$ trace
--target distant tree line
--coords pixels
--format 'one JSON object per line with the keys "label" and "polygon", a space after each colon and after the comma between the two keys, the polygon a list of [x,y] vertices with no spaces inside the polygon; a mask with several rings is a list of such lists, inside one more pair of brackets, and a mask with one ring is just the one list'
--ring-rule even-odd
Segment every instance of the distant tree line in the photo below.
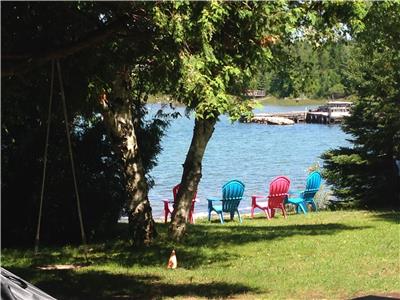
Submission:
{"label": "distant tree line", "polygon": [[274,49],[279,54],[277,57],[283,58],[268,68],[259,70],[251,82],[251,88],[265,90],[267,94],[280,98],[288,97],[317,98],[340,98],[353,95],[355,92],[349,82],[350,71],[349,66],[354,58],[354,41],[343,38],[340,40],[328,43],[317,47],[308,40],[298,40],[288,45],[283,45]]}

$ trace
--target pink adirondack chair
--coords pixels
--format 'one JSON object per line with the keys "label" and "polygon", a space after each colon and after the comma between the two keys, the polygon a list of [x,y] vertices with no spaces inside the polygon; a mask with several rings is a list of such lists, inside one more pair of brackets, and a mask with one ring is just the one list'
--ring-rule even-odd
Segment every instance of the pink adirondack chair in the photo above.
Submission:
{"label": "pink adirondack chair", "polygon": [[[269,196],[251,195],[252,200],[251,209],[251,217],[254,218],[254,209],[258,208],[264,211],[268,219],[275,216],[275,209],[280,209],[285,219],[287,216],[284,203],[285,199],[288,197],[288,193],[290,185],[290,179],[284,176],[279,176],[274,178],[270,184],[269,189]],[[257,201],[259,199],[263,199],[267,201]]]}
{"label": "pink adirondack chair", "polygon": [[[175,186],[172,191],[173,193],[173,201],[167,199],[163,200],[164,204],[164,213],[165,223],[167,223],[169,213],[170,214],[172,214],[173,210],[173,205],[176,199],[177,194],[180,187],[180,184],[179,184]],[[197,197],[197,191],[196,191],[192,200],[191,206],[189,212],[189,221],[192,225],[193,224],[195,223],[194,216],[194,209],[195,203],[197,200],[196,195]]]}

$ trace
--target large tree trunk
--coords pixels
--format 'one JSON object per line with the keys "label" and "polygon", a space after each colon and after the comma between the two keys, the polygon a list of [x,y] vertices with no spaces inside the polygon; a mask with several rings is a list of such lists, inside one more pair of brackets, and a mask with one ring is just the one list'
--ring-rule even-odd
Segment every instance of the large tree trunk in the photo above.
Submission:
{"label": "large tree trunk", "polygon": [[186,231],[186,227],[188,219],[189,211],[194,194],[196,191],[202,175],[202,161],[207,144],[212,135],[217,120],[215,119],[196,119],[193,134],[192,140],[184,165],[183,173],[181,181],[181,185],[174,204],[174,210],[172,214],[172,220],[169,229],[170,236],[173,240],[178,241],[182,239]]}
{"label": "large tree trunk", "polygon": [[130,87],[129,78],[120,73],[113,84],[113,92],[108,98],[104,94],[100,101],[103,108],[103,114],[105,125],[109,131],[113,146],[115,150],[120,156],[122,160],[125,175],[126,185],[126,189],[129,197],[128,202],[129,224],[131,236],[135,246],[146,245],[150,243],[156,235],[155,224],[152,215],[152,211],[148,197],[148,187],[142,162],[135,132],[132,97],[129,91]]}

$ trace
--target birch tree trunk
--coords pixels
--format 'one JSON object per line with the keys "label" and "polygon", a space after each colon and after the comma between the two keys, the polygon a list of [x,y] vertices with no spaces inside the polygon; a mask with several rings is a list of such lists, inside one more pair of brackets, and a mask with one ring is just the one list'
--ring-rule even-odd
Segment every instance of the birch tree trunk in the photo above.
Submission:
{"label": "birch tree trunk", "polygon": [[122,160],[125,175],[126,189],[129,197],[128,202],[129,223],[130,233],[135,246],[146,245],[152,242],[156,234],[154,221],[152,215],[152,211],[148,197],[148,187],[142,162],[135,132],[132,98],[130,91],[130,81],[129,76],[122,73],[117,75],[116,79],[113,83],[112,93],[108,100],[104,94],[100,100],[103,109],[102,113],[115,151],[119,154]]}
{"label": "birch tree trunk", "polygon": [[171,218],[172,220],[169,229],[169,233],[171,238],[176,241],[180,241],[183,237],[186,231],[189,211],[194,194],[196,191],[202,175],[202,161],[208,142],[212,135],[216,122],[216,118],[211,119],[196,119],[191,143],[184,165],[183,173],[180,186],[174,206],[174,210]]}

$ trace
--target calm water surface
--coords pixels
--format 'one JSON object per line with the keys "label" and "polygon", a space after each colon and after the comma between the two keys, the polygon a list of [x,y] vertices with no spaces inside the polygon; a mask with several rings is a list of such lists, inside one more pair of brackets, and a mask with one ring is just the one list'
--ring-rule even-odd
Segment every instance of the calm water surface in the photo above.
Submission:
{"label": "calm water surface", "polygon": [[[348,145],[347,136],[338,125],[298,124],[291,126],[279,126],[256,124],[231,123],[224,115],[217,124],[213,135],[207,147],[203,161],[203,175],[198,188],[198,197],[201,201],[196,204],[195,212],[201,214],[207,211],[207,197],[220,195],[222,185],[232,179],[241,180],[245,185],[245,196],[240,206],[242,212],[249,212],[250,196],[255,194],[265,193],[271,180],[275,177],[281,175],[288,176],[291,180],[291,189],[299,189],[303,187],[307,174],[307,168],[317,162],[322,163],[319,157],[325,151],[332,148]],[[172,198],[172,187],[180,182],[182,174],[182,166],[191,141],[194,123],[194,118],[180,117],[172,122],[162,142],[163,151],[158,158],[158,165],[150,172],[156,183],[149,195],[155,219],[161,217],[163,208],[162,199]],[[267,106],[257,111],[283,111],[304,110],[312,107],[289,107]],[[150,113],[154,113],[159,109],[159,105],[155,104],[149,106]],[[177,110],[183,112],[182,108]]]}

